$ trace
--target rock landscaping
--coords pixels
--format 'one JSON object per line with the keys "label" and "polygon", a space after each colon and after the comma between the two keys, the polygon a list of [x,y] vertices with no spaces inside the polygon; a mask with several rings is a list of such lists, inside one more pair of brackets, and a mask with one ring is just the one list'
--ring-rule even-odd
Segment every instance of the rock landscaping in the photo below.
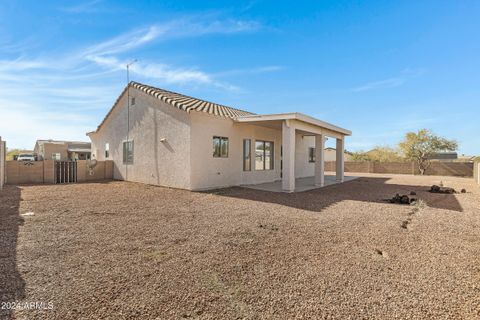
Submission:
{"label": "rock landscaping", "polygon": [[[0,302],[14,302],[19,306],[38,301],[37,308],[0,309],[0,319],[298,319],[480,319],[480,190],[471,179],[442,177],[444,184],[457,189],[468,188],[469,193],[444,195],[427,192],[432,184],[438,185],[439,177],[366,175],[357,180],[312,191],[290,194],[235,188],[199,193],[125,182],[61,185],[7,186],[0,194]],[[400,200],[411,205],[397,205],[382,200],[398,193]]]}

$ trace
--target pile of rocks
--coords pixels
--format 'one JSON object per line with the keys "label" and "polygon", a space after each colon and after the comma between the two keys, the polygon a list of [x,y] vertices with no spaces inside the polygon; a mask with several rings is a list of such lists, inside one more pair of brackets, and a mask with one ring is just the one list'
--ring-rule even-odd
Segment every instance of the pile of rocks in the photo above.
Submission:
{"label": "pile of rocks", "polygon": [[401,195],[397,193],[395,196],[387,200],[391,203],[403,204],[407,204],[409,205],[417,201],[416,193],[415,192],[411,192],[410,195]]}
{"label": "pile of rocks", "polygon": [[[436,185],[432,185],[429,191],[429,192],[433,193],[452,194],[459,193],[453,188],[447,187],[443,187]],[[462,193],[466,193],[466,189],[462,189],[461,192]]]}

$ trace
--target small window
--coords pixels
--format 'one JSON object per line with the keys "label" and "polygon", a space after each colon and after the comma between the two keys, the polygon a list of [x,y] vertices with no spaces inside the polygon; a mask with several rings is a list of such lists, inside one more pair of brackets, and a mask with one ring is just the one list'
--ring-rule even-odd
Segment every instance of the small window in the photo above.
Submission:
{"label": "small window", "polygon": [[243,142],[243,170],[246,171],[251,171],[251,140],[249,139],[244,139]]}
{"label": "small window", "polygon": [[227,137],[223,137],[215,136],[213,138],[213,157],[218,157],[227,158],[228,154],[229,142]]}
{"label": "small window", "polygon": [[52,153],[52,160],[59,161],[61,160],[61,154],[59,153]]}
{"label": "small window", "polygon": [[309,154],[308,158],[310,163],[315,162],[315,148],[313,147],[309,147]]}
{"label": "small window", "polygon": [[105,146],[105,158],[109,158],[109,143],[106,143]]}
{"label": "small window", "polygon": [[255,170],[274,170],[274,143],[267,141],[261,141],[257,140],[255,143]]}
{"label": "small window", "polygon": [[134,162],[134,141],[127,141],[123,142],[123,164],[133,164]]}
{"label": "small window", "polygon": [[131,100],[131,104],[132,106],[135,105],[136,101],[135,102],[135,97],[132,97]]}

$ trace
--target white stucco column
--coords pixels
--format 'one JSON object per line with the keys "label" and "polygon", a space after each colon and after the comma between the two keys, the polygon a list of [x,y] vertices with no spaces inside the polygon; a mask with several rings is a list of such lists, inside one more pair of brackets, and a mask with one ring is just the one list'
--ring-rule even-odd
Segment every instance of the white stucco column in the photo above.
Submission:
{"label": "white stucco column", "polygon": [[324,157],[325,151],[325,136],[323,135],[316,135],[315,138],[315,185],[320,187],[324,186],[324,163],[325,155]]}
{"label": "white stucco column", "polygon": [[294,192],[295,188],[295,129],[292,124],[289,120],[284,120],[282,123],[282,159],[283,163],[282,182],[282,190],[289,192]]}
{"label": "white stucco column", "polygon": [[336,139],[336,180],[340,182],[344,182],[344,137],[340,138],[342,139]]}

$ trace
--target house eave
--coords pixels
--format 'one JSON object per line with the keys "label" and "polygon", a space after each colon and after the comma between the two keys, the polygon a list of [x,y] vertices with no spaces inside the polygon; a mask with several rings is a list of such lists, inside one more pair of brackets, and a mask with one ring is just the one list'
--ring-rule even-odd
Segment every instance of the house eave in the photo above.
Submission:
{"label": "house eave", "polygon": [[342,135],[347,136],[351,136],[352,132],[351,131],[337,126],[321,120],[309,116],[302,113],[295,112],[293,113],[269,114],[261,115],[254,115],[237,117],[234,121],[243,123],[254,122],[271,121],[292,120],[296,120],[300,121],[316,126],[327,129]]}

